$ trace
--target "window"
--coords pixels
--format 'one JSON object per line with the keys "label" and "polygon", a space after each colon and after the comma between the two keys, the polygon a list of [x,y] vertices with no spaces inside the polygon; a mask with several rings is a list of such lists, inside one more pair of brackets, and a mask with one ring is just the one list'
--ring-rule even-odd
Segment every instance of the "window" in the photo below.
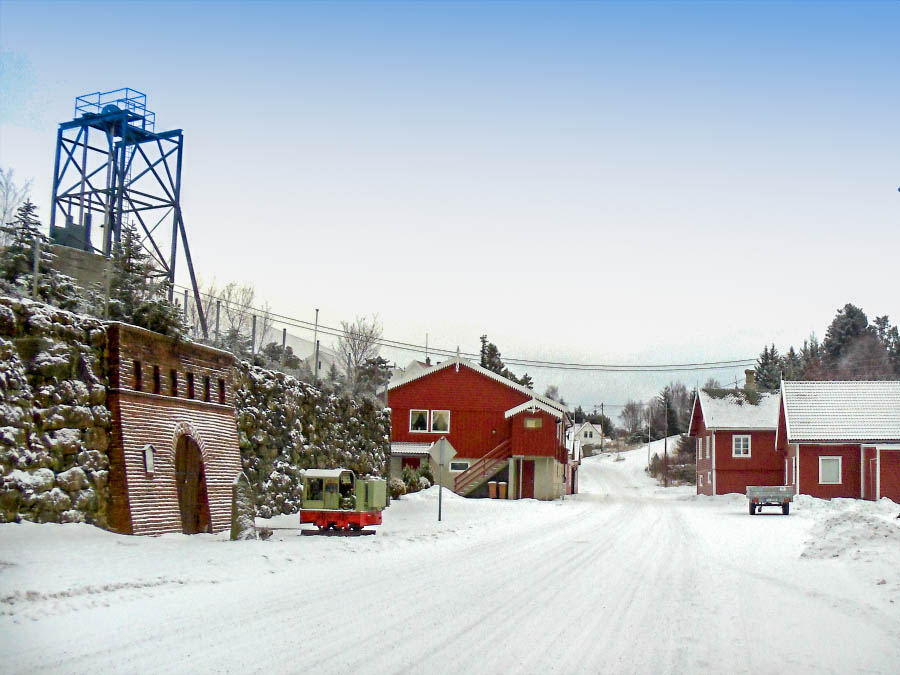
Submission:
{"label": "window", "polygon": [[711,484],[711,471],[708,471],[707,474],[707,483],[710,484]]}
{"label": "window", "polygon": [[431,432],[449,432],[450,424],[450,410],[434,410],[431,414]]}
{"label": "window", "polygon": [[193,373],[186,373],[187,389],[187,396],[190,400],[194,398],[194,377]]}
{"label": "window", "polygon": [[709,459],[711,455],[712,440],[712,436],[705,438],[706,458]]}
{"label": "window", "polygon": [[750,435],[734,435],[732,438],[732,451],[733,457],[750,457]]}
{"label": "window", "polygon": [[170,372],[170,393],[173,397],[178,395],[178,378],[176,370],[172,369]]}
{"label": "window", "polygon": [[428,418],[429,414],[427,410],[410,410],[410,431],[423,432],[428,432]]}
{"label": "window", "polygon": [[587,438],[592,438],[593,436],[592,431],[586,431],[584,435],[586,439]]}
{"label": "window", "polygon": [[699,483],[699,487],[703,487],[703,478],[702,474],[698,474]]}
{"label": "window", "polygon": [[465,461],[458,462],[450,462],[450,471],[466,471],[469,467],[469,462]]}
{"label": "window", "polygon": [[524,427],[527,429],[538,429],[542,428],[542,418],[536,417],[526,417],[524,421]]}
{"label": "window", "polygon": [[841,484],[842,467],[841,462],[842,459],[839,455],[834,457],[822,456],[819,459],[819,484]]}
{"label": "window", "polygon": [[321,501],[323,493],[323,479],[319,478],[310,478],[307,482],[307,494],[305,495],[305,499],[311,501]]}
{"label": "window", "polygon": [[159,366],[155,365],[153,367],[153,394],[161,394],[161,377],[160,370]]}
{"label": "window", "polygon": [[211,398],[211,381],[209,376],[204,376],[204,383],[203,400],[206,402],[210,402]]}
{"label": "window", "polygon": [[137,392],[142,390],[142,365],[140,361],[135,360],[133,363],[133,372],[134,388]]}
{"label": "window", "polygon": [[225,403],[225,379],[218,379],[218,401],[221,405]]}

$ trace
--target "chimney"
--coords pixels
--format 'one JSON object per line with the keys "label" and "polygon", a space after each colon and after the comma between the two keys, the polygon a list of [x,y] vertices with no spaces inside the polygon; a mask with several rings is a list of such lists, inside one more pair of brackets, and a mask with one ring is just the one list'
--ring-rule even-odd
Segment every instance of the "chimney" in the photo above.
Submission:
{"label": "chimney", "polygon": [[746,380],[745,385],[746,388],[751,388],[755,387],[755,371],[752,369],[745,369],[745,376]]}

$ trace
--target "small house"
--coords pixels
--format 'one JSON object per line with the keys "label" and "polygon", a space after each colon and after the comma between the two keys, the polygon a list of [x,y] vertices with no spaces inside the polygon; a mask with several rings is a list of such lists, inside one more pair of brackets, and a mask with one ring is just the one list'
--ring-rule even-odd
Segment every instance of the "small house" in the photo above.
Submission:
{"label": "small house", "polygon": [[[410,369],[406,376],[389,384],[389,402],[392,416],[391,475],[398,475],[404,466],[418,467],[431,460],[428,453],[432,444],[444,435],[458,453],[444,470],[444,485],[465,496],[488,496],[488,481],[507,483],[507,498],[555,499],[578,483],[566,468],[570,460],[564,434],[571,423],[566,406],[463,358],[456,357],[430,367]],[[438,467],[432,466],[434,474],[438,476]]]}
{"label": "small house", "polygon": [[786,483],[794,486],[797,493],[822,498],[846,497],[876,500],[886,496],[900,503],[900,381],[784,381],[782,385],[776,444],[779,451],[786,457],[787,469]]}
{"label": "small house", "polygon": [[688,434],[696,440],[697,494],[716,495],[732,493],[744,493],[748,485],[785,485],[786,465],[785,454],[776,450],[776,432],[778,420],[779,393],[759,393],[751,388],[747,390],[710,389],[698,391],[693,403]]}

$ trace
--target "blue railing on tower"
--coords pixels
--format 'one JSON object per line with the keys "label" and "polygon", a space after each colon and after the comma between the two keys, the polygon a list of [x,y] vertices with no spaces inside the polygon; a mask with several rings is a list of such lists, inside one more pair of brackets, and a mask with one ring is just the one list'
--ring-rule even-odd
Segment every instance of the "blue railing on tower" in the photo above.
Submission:
{"label": "blue railing on tower", "polygon": [[146,109],[147,95],[134,89],[127,87],[106,92],[96,92],[78,96],[75,101],[75,118],[88,114],[102,114],[107,106],[113,105],[132,114],[129,118],[129,126],[152,132],[155,128],[155,113]]}

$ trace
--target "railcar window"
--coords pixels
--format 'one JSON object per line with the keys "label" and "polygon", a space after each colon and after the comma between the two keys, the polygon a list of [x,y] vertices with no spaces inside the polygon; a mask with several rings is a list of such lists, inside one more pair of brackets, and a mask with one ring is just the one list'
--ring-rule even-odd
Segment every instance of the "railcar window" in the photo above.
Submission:
{"label": "railcar window", "polygon": [[323,479],[310,479],[307,484],[308,486],[308,493],[306,497],[308,500],[315,501],[319,501],[322,499],[323,489]]}

